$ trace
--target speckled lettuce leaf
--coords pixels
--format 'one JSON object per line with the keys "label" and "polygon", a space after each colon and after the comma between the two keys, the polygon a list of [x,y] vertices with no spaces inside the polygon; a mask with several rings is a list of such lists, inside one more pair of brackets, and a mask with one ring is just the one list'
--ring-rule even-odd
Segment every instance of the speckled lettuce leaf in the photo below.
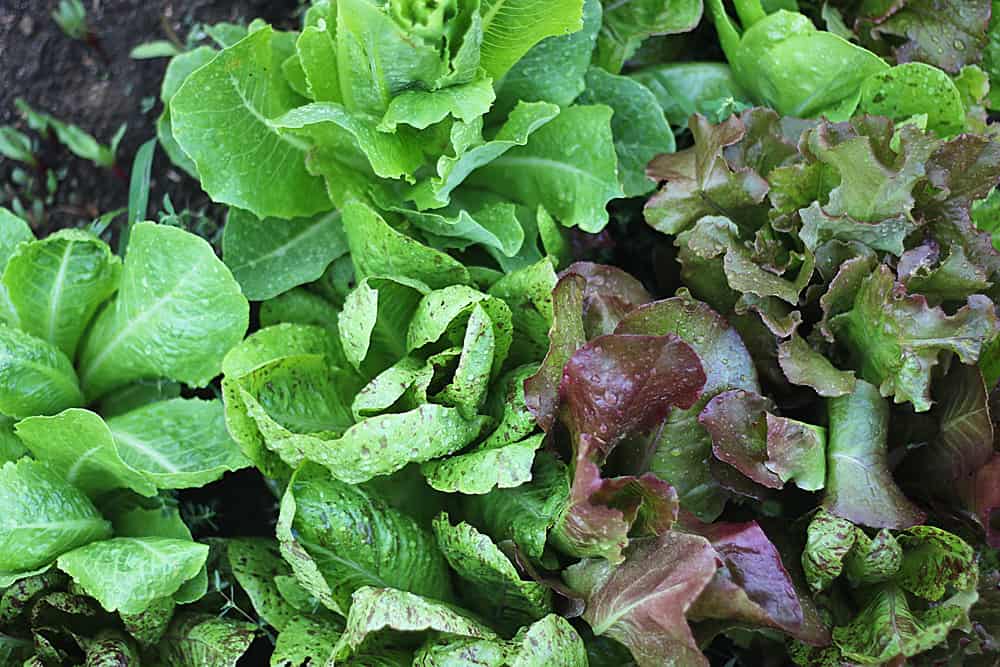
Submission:
{"label": "speckled lettuce leaf", "polygon": [[338,323],[339,334],[346,359],[365,376],[372,377],[385,370],[404,357],[410,350],[407,344],[406,334],[422,297],[430,291],[420,282],[400,278],[372,277],[362,279],[356,288],[347,295]]}
{"label": "speckled lettuce leaf", "polygon": [[536,44],[547,37],[570,34],[582,29],[583,0],[559,0],[547,3],[540,0],[483,0],[481,9],[483,38],[479,63],[495,80],[499,80],[510,68]]}
{"label": "speckled lettuce leaf", "polygon": [[293,476],[283,497],[277,530],[282,552],[300,583],[329,609],[341,614],[347,614],[354,591],[366,586],[398,588],[440,599],[449,599],[451,595],[447,566],[436,545],[433,536],[410,517],[388,506],[372,492],[333,479],[321,468],[306,465]]}
{"label": "speckled lettuce leaf", "polygon": [[347,252],[347,244],[338,212],[328,212],[309,218],[282,220],[271,218],[261,220],[249,212],[234,208],[230,208],[222,239],[223,258],[248,299],[258,301],[269,299],[294,287],[320,278],[330,263]]}
{"label": "speckled lettuce leaf", "polygon": [[601,25],[602,9],[600,0],[587,0],[583,3],[582,28],[570,34],[548,37],[534,46],[514,65],[498,83],[496,112],[505,113],[520,101],[530,102],[543,101],[563,106],[569,106],[585,88],[584,77],[588,69]]}
{"label": "speckled lettuce leaf", "polygon": [[644,86],[636,80],[612,74],[598,67],[592,67],[587,74],[586,80],[587,88],[577,101],[582,104],[604,104],[614,109],[611,124],[618,164],[619,177],[626,197],[633,197],[646,194],[655,189],[656,185],[646,174],[646,166],[656,155],[674,152],[675,147],[674,136],[655,96]]}
{"label": "speckled lettuce leaf", "polygon": [[512,640],[442,637],[428,640],[415,655],[413,664],[422,667],[445,667],[469,662],[484,667],[540,667],[544,666],[563,667],[583,667],[588,664],[586,649],[578,633],[567,620],[553,613],[526,627],[522,628]]}
{"label": "speckled lettuce leaf", "polygon": [[161,662],[168,667],[234,667],[256,637],[256,626],[250,623],[201,613],[187,612],[176,616],[157,648],[156,652]]}
{"label": "speckled lettuce leaf", "polygon": [[738,117],[734,116],[714,126],[703,116],[695,115],[690,126],[695,146],[676,153],[660,155],[650,162],[647,171],[649,177],[666,183],[644,206],[645,221],[660,232],[677,235],[706,215],[715,215],[721,210],[732,214],[762,202],[769,189],[767,181],[749,167],[733,168],[728,164],[723,154],[724,149],[741,141],[746,134],[746,124]]}
{"label": "speckled lettuce leaf", "polygon": [[607,224],[608,216],[605,207],[610,200],[624,196],[618,177],[617,160],[611,127],[612,109],[602,105],[576,105],[567,108],[531,135],[526,145],[514,147],[472,173],[466,182],[510,198],[533,208],[542,206],[565,227],[577,227],[586,232],[598,232]]}
{"label": "speckled lettuce leaf", "polygon": [[707,659],[702,656],[685,618],[685,614],[715,575],[719,560],[710,543],[701,536],[670,531],[656,538],[646,538],[632,541],[623,564],[616,567],[604,559],[588,559],[566,569],[563,576],[571,587],[585,596],[587,603],[583,616],[597,635],[605,635],[627,645],[639,667],[652,667],[660,665],[708,665]]}
{"label": "speckled lettuce leaf", "polygon": [[972,589],[977,585],[978,569],[975,563],[975,553],[972,547],[958,536],[933,526],[915,526],[900,534],[897,539],[903,551],[902,560],[896,581],[904,590],[932,601],[940,601],[948,591],[963,591]]}
{"label": "speckled lettuce leaf", "polygon": [[21,329],[56,346],[71,359],[75,358],[77,345],[87,325],[101,304],[117,289],[121,263],[104,242],[83,231],[68,229],[59,231],[45,239],[21,245],[10,258],[3,273],[3,283]]}
{"label": "speckled lettuce leaf", "polygon": [[536,455],[530,482],[510,489],[496,489],[484,495],[474,495],[463,498],[463,507],[474,524],[498,541],[511,540],[530,558],[537,560],[542,557],[549,531],[569,501],[570,479],[567,467],[550,453],[542,451]]}
{"label": "speckled lettuce leaf", "polygon": [[983,345],[997,333],[997,319],[993,303],[983,295],[969,296],[964,306],[949,316],[940,307],[931,308],[924,296],[905,293],[905,289],[898,285],[888,267],[881,265],[863,279],[854,297],[853,308],[830,319],[830,327],[839,344],[846,348],[853,366],[864,379],[878,386],[882,396],[893,396],[896,403],[910,401],[918,412],[927,411],[931,406],[930,393],[931,373],[944,353],[954,353],[962,363],[973,364],[977,361]]}
{"label": "speckled lettuce leaf", "polygon": [[195,164],[202,186],[214,200],[251,211],[260,217],[288,218],[312,215],[331,207],[323,181],[306,170],[305,157],[310,145],[306,141],[282,132],[273,124],[273,119],[300,104],[302,100],[291,88],[282,75],[273,44],[276,33],[269,27],[263,27],[222,51],[209,62],[189,75],[170,101],[170,119],[174,138]]}
{"label": "speckled lettuce leaf", "polygon": [[503,300],[511,310],[514,331],[509,356],[512,364],[533,363],[543,357],[549,346],[548,332],[553,319],[553,290],[557,281],[552,258],[543,258],[537,262],[506,274],[490,287],[488,293]]}
{"label": "speckled lettuce leaf", "polygon": [[181,229],[141,222],[133,227],[117,296],[99,315],[83,341],[79,361],[81,384],[89,396],[96,397],[132,381],[145,378],[166,378],[204,387],[220,371],[222,359],[226,352],[242,338],[248,323],[248,305],[231,273],[217,257],[207,242]]}
{"label": "speckled lettuce leaf", "polygon": [[628,469],[632,473],[650,471],[677,489],[682,507],[706,521],[714,520],[721,512],[728,495],[711,473],[708,466],[713,458],[711,435],[697,422],[697,417],[711,398],[726,390],[735,389],[758,392],[759,386],[753,361],[737,331],[724,319],[707,305],[685,294],[643,306],[626,316],[617,329],[620,333],[663,335],[674,332],[698,354],[706,379],[697,402],[689,410],[672,410],[650,446],[630,453]]}
{"label": "speckled lettuce leaf", "polygon": [[365,586],[354,593],[344,632],[337,643],[332,658],[339,662],[355,654],[380,633],[387,630],[396,632],[413,633],[431,631],[464,637],[492,639],[496,637],[495,633],[483,624],[448,604],[430,598],[396,589]]}
{"label": "speckled lettuce leaf", "polygon": [[428,247],[394,229],[372,208],[360,202],[352,202],[343,208],[343,222],[358,280],[371,276],[386,276],[407,278],[419,281],[434,289],[454,284],[467,284],[471,281],[466,267],[446,254]]}
{"label": "speckled lettuce leaf", "polygon": [[[245,456],[267,474],[277,477],[287,477],[289,471],[278,455],[267,448],[264,435],[256,420],[264,414],[250,416],[242,393],[245,387],[256,387],[258,379],[270,377],[274,363],[288,357],[317,357],[328,364],[321,367],[347,365],[336,335],[320,327],[295,324],[278,324],[260,329],[235,347],[224,357],[222,390],[227,429]],[[305,397],[315,397],[313,392],[300,395],[296,405],[305,408],[300,414],[308,415],[313,409],[311,404],[304,401]],[[318,414],[328,415],[330,411],[324,410]],[[280,398],[283,394],[279,391],[275,396]],[[308,421],[315,424],[316,420],[312,418]],[[269,403],[272,408],[277,404]],[[324,418],[323,423],[330,423]]]}
{"label": "speckled lettuce leaf", "polygon": [[806,579],[813,593],[823,591],[843,572],[845,559],[854,547],[860,532],[851,522],[821,509],[814,516],[808,525],[807,534],[807,541],[802,552],[801,561]]}
{"label": "speckled lettuce leaf", "polygon": [[133,641],[118,630],[105,629],[98,632],[92,639],[83,641],[87,663],[98,666],[120,664],[118,665],[138,664],[140,654]]}
{"label": "speckled lettuce leaf", "polygon": [[176,606],[175,600],[170,597],[164,597],[155,602],[144,611],[138,614],[119,614],[126,631],[138,642],[141,647],[146,648],[157,643],[163,638],[172,619]]}
{"label": "speckled lettuce leaf", "polygon": [[911,609],[903,592],[895,586],[884,585],[869,592],[867,606],[847,625],[833,629],[834,642],[846,658],[866,664],[881,664],[903,656],[910,657],[927,650],[942,642],[950,630],[961,622],[964,612],[959,606],[945,605],[920,612]]}
{"label": "speckled lettuce leaf", "polygon": [[793,384],[812,388],[818,395],[829,398],[846,395],[853,391],[855,382],[854,374],[850,371],[844,371],[835,367],[826,356],[815,350],[799,334],[793,334],[790,338],[778,345],[778,362],[787,379]]}
{"label": "speckled lettuce leaf", "polygon": [[540,583],[522,580],[514,565],[489,537],[465,522],[452,525],[447,514],[443,513],[434,520],[433,527],[438,546],[451,567],[463,582],[459,589],[466,606],[476,612],[492,626],[506,633],[514,632],[520,627],[541,619],[551,610],[551,591]]}
{"label": "speckled lettuce leaf", "polygon": [[851,394],[827,400],[829,420],[829,438],[827,448],[827,475],[823,505],[828,511],[854,523],[875,528],[906,528],[922,522],[925,514],[906,497],[896,484],[889,469],[888,452],[889,405],[873,385],[859,380]]}
{"label": "speckled lettuce leaf", "polygon": [[46,341],[6,325],[0,325],[0,413],[16,418],[56,413],[63,409],[84,404],[84,399],[76,374],[70,361],[62,351]]}
{"label": "speckled lettuce leaf", "polygon": [[[487,421],[485,417],[466,418],[460,409],[428,403],[407,412],[383,414],[368,418],[346,429],[338,436],[320,433],[295,434],[276,432],[274,439],[265,432],[265,441],[269,447],[275,449],[290,466],[306,460],[326,466],[337,479],[353,484],[364,482],[378,476],[391,474],[414,462],[421,463],[458,451],[476,439]],[[253,415],[257,408],[251,404],[250,411]],[[252,399],[244,392],[244,402]],[[349,407],[343,408],[349,415]]]}
{"label": "speckled lettuce leaf", "polygon": [[894,577],[899,570],[902,558],[902,550],[898,541],[888,529],[882,529],[871,538],[862,530],[855,531],[855,542],[844,560],[844,570],[848,579],[853,586],[884,582]]}
{"label": "speckled lettuce leaf", "polygon": [[277,635],[271,661],[272,667],[295,667],[321,665],[332,655],[333,649],[343,630],[343,623],[332,619],[300,615],[291,619]]}
{"label": "speckled lettuce leaf", "polygon": [[965,108],[961,94],[952,79],[944,72],[936,67],[920,62],[910,62],[901,64],[870,76],[862,83],[858,113],[884,116],[898,122],[908,120],[915,115],[926,114],[926,127],[944,138],[962,132],[965,127]]}
{"label": "speckled lettuce leaf", "polygon": [[406,334],[406,349],[411,352],[418,351],[436,343],[450,344],[463,349],[463,360],[467,357],[467,351],[477,348],[476,337],[470,338],[470,330],[480,329],[480,338],[487,333],[492,340],[492,351],[480,348],[479,356],[487,357],[485,367],[488,375],[499,371],[506,357],[511,344],[513,327],[510,309],[503,300],[461,285],[456,285],[428,293],[421,299],[414,313]]}
{"label": "speckled lettuce leaf", "polygon": [[58,558],[58,567],[69,575],[89,595],[97,599],[106,610],[140,614],[157,599],[175,594],[184,583],[198,575],[208,556],[208,547],[189,540],[155,537],[138,538],[116,538],[91,543],[63,554]]}
{"label": "speckled lettuce leaf", "polygon": [[282,597],[276,582],[277,576],[291,576],[291,568],[282,558],[278,544],[274,539],[258,538],[235,538],[226,541],[225,546],[226,557],[233,577],[250,599],[254,609],[261,619],[280,632],[286,628],[300,613]]}
{"label": "speckled lettuce leaf", "polygon": [[6,587],[18,579],[20,574],[46,567],[59,555],[81,545],[110,537],[111,528],[84,494],[69,484],[46,464],[28,459],[22,459],[16,463],[8,462],[0,469],[0,499],[5,510],[0,518],[2,529],[0,543],[0,587]]}

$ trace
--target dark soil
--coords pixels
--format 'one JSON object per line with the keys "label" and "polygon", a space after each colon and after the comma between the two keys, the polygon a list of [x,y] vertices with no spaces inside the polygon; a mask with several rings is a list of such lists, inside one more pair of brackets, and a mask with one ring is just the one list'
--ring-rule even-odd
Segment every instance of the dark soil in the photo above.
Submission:
{"label": "dark soil", "polygon": [[[42,201],[44,210],[27,216],[40,237],[59,228],[80,226],[108,211],[128,206],[128,172],[138,146],[155,135],[154,123],[161,110],[159,86],[168,59],[133,60],[128,55],[135,46],[153,40],[172,40],[183,44],[199,24],[226,21],[245,23],[258,16],[289,29],[297,23],[298,0],[84,0],[91,39],[78,41],[66,36],[50,16],[58,0],[0,0],[0,125],[13,125],[36,139],[41,167],[35,170],[0,156],[0,206],[10,207],[15,196],[29,212],[34,201]],[[53,139],[41,138],[28,129],[13,102],[22,97],[35,109],[79,126],[106,145],[123,122],[129,124],[114,169],[101,168],[75,157]],[[172,166],[160,150],[154,163],[150,201],[150,215],[160,210],[164,195],[168,193],[176,210],[200,210],[210,203],[196,182]],[[56,194],[46,203],[46,168],[59,176]],[[31,182],[14,176],[15,169],[21,169]]]}

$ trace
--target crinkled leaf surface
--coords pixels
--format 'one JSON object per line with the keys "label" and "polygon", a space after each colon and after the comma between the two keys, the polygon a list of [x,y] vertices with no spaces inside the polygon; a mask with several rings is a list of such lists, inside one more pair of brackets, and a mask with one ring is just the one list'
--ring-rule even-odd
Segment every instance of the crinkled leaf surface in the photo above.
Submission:
{"label": "crinkled leaf surface", "polygon": [[586,76],[586,89],[577,101],[582,104],[604,104],[614,109],[611,124],[618,164],[619,177],[626,197],[633,197],[646,194],[655,189],[655,183],[646,176],[646,165],[658,154],[674,152],[675,147],[674,136],[655,96],[644,86],[636,80],[609,73],[599,67],[591,67]]}
{"label": "crinkled leaf surface", "polygon": [[523,581],[512,563],[490,538],[465,522],[452,525],[447,514],[441,514],[435,520],[433,526],[438,545],[448,562],[462,580],[461,597],[473,609],[492,625],[507,633],[541,619],[551,610],[551,592],[545,587],[533,581]]}
{"label": "crinkled leaf surface", "polygon": [[75,356],[77,345],[87,325],[100,305],[117,289],[121,263],[105,243],[85,232],[77,230],[62,230],[45,239],[24,244],[11,256],[3,273],[3,284],[16,311],[20,329],[56,346],[72,360]]}
{"label": "crinkled leaf surface", "polygon": [[282,553],[305,588],[334,612],[346,613],[351,604],[351,594],[365,586],[398,588],[440,599],[450,599],[450,586],[446,563],[438,550],[432,535],[412,518],[388,506],[371,492],[330,478],[326,472],[313,466],[306,466],[294,475],[282,500],[278,531]]}
{"label": "crinkled leaf surface", "polygon": [[198,574],[208,557],[208,546],[191,541],[172,538],[146,537],[142,538],[116,538],[91,543],[63,554],[58,559],[58,567],[71,576],[78,585],[109,611],[122,611],[128,613],[141,613],[157,599],[174,594],[184,583]]}
{"label": "crinkled leaf surface", "polygon": [[234,667],[255,639],[255,625],[246,622],[199,613],[188,612],[177,616],[171,624],[158,647],[159,658],[166,667],[191,667],[195,665],[206,667]]}
{"label": "crinkled leaf surface", "polygon": [[335,647],[333,658],[340,661],[359,651],[369,637],[384,630],[400,632],[417,632],[432,631],[465,637],[492,639],[496,636],[494,632],[477,621],[447,604],[422,596],[391,588],[375,588],[368,586],[356,590],[344,633]]}
{"label": "crinkled leaf surface", "polygon": [[243,337],[248,323],[248,305],[232,275],[205,241],[180,229],[141,222],[133,227],[117,296],[98,316],[83,342],[79,362],[81,382],[87,395],[95,397],[135,380],[146,378],[167,378],[203,387],[220,371],[223,355]]}
{"label": "crinkled leaf surface", "polygon": [[63,409],[84,404],[84,399],[73,366],[65,354],[53,345],[41,339],[6,325],[0,325],[0,413],[17,418],[56,413]]}
{"label": "crinkled leaf surface", "polygon": [[312,215],[331,207],[322,179],[307,173],[304,159],[309,146],[305,140],[280,132],[271,120],[298,105],[301,99],[287,84],[275,60],[274,31],[268,26],[250,34],[221,52],[207,64],[194,71],[170,100],[170,117],[173,135],[183,150],[194,162],[203,187],[214,200],[251,211],[261,217],[289,218]]}
{"label": "crinkled leaf surface", "polygon": [[483,39],[481,51],[481,65],[494,80],[499,80],[531,47],[546,37],[573,33],[581,29],[583,0],[559,0],[555,3],[547,3],[540,0],[483,0],[481,12],[483,19]]}
{"label": "crinkled leaf surface", "polygon": [[563,225],[592,233],[599,231],[606,225],[608,218],[605,207],[609,201],[624,195],[618,179],[617,159],[611,127],[611,109],[602,105],[576,105],[564,109],[559,115],[532,134],[526,145],[515,147],[470,174],[468,183],[513,199],[533,208],[542,206]]}
{"label": "crinkled leaf surface", "polygon": [[110,536],[110,526],[83,493],[72,486],[45,464],[28,459],[22,459],[16,463],[8,462],[0,469],[0,494],[5,510],[0,518],[3,529],[0,541],[0,583],[5,587],[17,579],[17,573],[45,566],[61,554],[74,548]]}

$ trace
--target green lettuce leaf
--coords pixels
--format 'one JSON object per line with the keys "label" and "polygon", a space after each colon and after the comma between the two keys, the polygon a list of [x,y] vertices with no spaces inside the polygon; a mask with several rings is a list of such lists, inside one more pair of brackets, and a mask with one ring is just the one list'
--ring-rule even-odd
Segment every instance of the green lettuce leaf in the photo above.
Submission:
{"label": "green lettuce leaf", "polygon": [[396,589],[365,587],[355,593],[345,630],[335,647],[332,659],[340,661],[356,653],[370,641],[369,637],[385,630],[407,633],[433,631],[461,637],[484,638],[491,639],[497,636],[494,632],[476,620],[445,603]]}
{"label": "green lettuce leaf", "polygon": [[347,242],[341,225],[339,212],[329,212],[309,218],[302,218],[291,220],[261,219],[241,209],[231,208],[224,229],[222,242],[224,259],[248,299],[256,301],[266,300],[297,286],[319,279],[331,262],[347,252]]}
{"label": "green lettuce leaf", "polygon": [[58,567],[69,575],[89,595],[97,599],[106,610],[140,614],[157,599],[175,594],[184,583],[198,575],[208,556],[209,546],[186,540],[172,538],[146,537],[142,538],[116,538],[91,543],[62,554],[58,560]]}
{"label": "green lettuce leaf", "polygon": [[233,277],[205,241],[180,229],[141,222],[132,229],[118,294],[96,319],[83,341],[79,361],[81,383],[88,396],[96,397],[136,380],[146,378],[165,378],[203,387],[219,373],[223,356],[245,333],[248,322],[248,305]]}
{"label": "green lettuce leaf", "polygon": [[531,581],[523,581],[512,563],[490,538],[463,521],[453,526],[444,512],[436,518],[433,525],[438,545],[445,558],[462,580],[461,595],[464,602],[492,625],[506,633],[511,633],[523,626],[539,620],[551,611],[551,592],[541,584]]}
{"label": "green lettuce leaf", "polygon": [[121,263],[106,244],[85,232],[74,230],[61,230],[45,239],[21,245],[10,258],[3,273],[3,283],[22,330],[44,340],[57,347],[71,359],[75,358],[77,345],[86,327],[101,304],[117,289]]}
{"label": "green lettuce leaf", "polygon": [[587,88],[577,101],[581,104],[604,104],[614,109],[611,124],[618,164],[619,177],[626,198],[647,194],[655,189],[655,184],[646,174],[646,166],[656,155],[674,152],[675,143],[673,134],[655,96],[644,86],[636,80],[612,74],[593,66],[587,73],[586,82]]}
{"label": "green lettuce leaf", "polygon": [[876,528],[906,528],[922,522],[926,515],[906,497],[896,484],[889,469],[887,443],[889,424],[889,405],[874,386],[866,382],[858,381],[853,392],[843,397],[827,399],[829,418],[829,438],[827,452],[827,475],[823,505],[828,511],[855,523]]}
{"label": "green lettuce leaf", "polygon": [[277,530],[282,552],[301,584],[328,608],[344,615],[351,606],[351,595],[366,586],[399,588],[439,599],[449,599],[451,595],[447,566],[436,546],[433,536],[410,517],[388,506],[371,492],[333,479],[321,468],[306,465],[294,474],[282,500]]}
{"label": "green lettuce leaf", "polygon": [[611,109],[602,105],[569,107],[532,134],[526,145],[512,148],[470,174],[467,184],[484,188],[534,208],[542,206],[566,227],[578,227],[585,232],[597,232],[607,224],[608,217],[605,207],[610,200],[623,196],[617,173],[617,161],[611,128]]}
{"label": "green lettuce leaf", "polygon": [[539,0],[482,0],[482,22],[483,38],[481,50],[481,65],[494,80],[498,80],[534,45],[547,37],[573,33],[581,29],[583,0],[558,0],[554,3],[546,3]]}
{"label": "green lettuce leaf", "polygon": [[173,135],[183,151],[194,162],[203,187],[213,200],[250,211],[262,218],[271,216],[286,218],[309,216],[331,208],[322,180],[306,171],[305,158],[309,143],[283,132],[274,126],[273,119],[298,105],[301,99],[286,82],[275,59],[274,39],[276,34],[270,27],[263,27],[222,51],[210,61],[190,74],[170,100],[170,118]]}
{"label": "green lettuce leaf", "polygon": [[635,2],[620,3],[609,0],[604,0],[605,10],[603,24],[598,41],[595,62],[605,69],[613,73],[619,72],[626,60],[632,57],[643,41],[652,35],[667,35],[692,31],[702,18],[702,3],[698,0],[675,0],[665,3],[660,0],[639,0]]}
{"label": "green lettuce leaf", "polygon": [[21,573],[47,566],[61,554],[82,545],[109,537],[112,529],[84,494],[69,484],[45,464],[28,459],[22,459],[16,463],[8,462],[0,469],[0,493],[5,511],[1,519],[3,528],[0,544],[0,587],[6,587],[18,579]]}
{"label": "green lettuce leaf", "polygon": [[53,414],[63,409],[84,404],[84,397],[71,362],[61,350],[41,339],[5,325],[0,325],[0,413],[16,418],[21,418],[39,414]]}

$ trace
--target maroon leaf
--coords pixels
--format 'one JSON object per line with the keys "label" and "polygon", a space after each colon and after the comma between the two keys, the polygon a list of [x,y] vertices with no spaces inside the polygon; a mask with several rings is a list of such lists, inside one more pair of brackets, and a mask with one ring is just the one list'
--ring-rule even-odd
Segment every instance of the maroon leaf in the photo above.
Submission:
{"label": "maroon leaf", "polygon": [[773,408],[771,401],[755,393],[739,390],[732,390],[720,394],[712,399],[698,417],[699,422],[712,436],[713,452],[718,459],[734,467],[752,480],[769,488],[781,488],[784,482],[766,466],[767,456],[767,424],[766,417],[768,410]]}
{"label": "maroon leaf", "polygon": [[639,281],[627,273],[616,267],[588,262],[577,262],[568,267],[561,275],[577,274],[586,280],[583,298],[583,314],[584,328],[588,339],[601,335],[613,333],[618,324],[625,315],[635,308],[652,300],[651,296]]}
{"label": "maroon leaf", "polygon": [[640,667],[659,667],[666,665],[681,667],[707,666],[708,662],[698,649],[685,617],[687,611],[712,579],[720,563],[717,554],[708,541],[701,536],[671,531],[658,537],[636,540],[630,545],[624,562],[617,567],[602,559],[587,559],[567,569],[565,577],[570,586],[587,597],[587,607],[583,616],[596,634],[609,636],[627,646]]}

